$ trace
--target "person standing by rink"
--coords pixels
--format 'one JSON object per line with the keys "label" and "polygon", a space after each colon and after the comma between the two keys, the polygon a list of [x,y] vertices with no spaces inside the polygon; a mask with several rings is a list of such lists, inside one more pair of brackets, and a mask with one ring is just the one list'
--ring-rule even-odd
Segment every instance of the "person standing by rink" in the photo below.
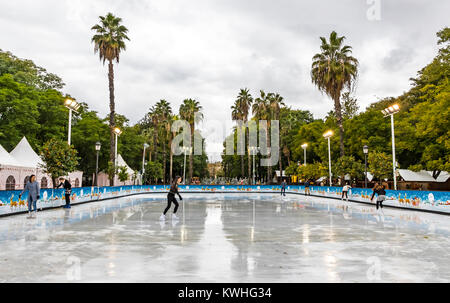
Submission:
{"label": "person standing by rink", "polygon": [[376,202],[376,206],[377,212],[380,207],[382,213],[383,206],[382,204],[385,199],[386,201],[386,193],[384,185],[378,185],[377,183],[376,187],[374,187],[373,193],[371,198],[371,202],[372,201],[376,193],[378,196]]}
{"label": "person standing by rink", "polygon": [[56,188],[58,188],[62,186],[65,190],[65,199],[66,203],[64,207],[63,205],[63,208],[71,208],[70,204],[71,188],[71,183],[63,177],[59,177],[60,183]]}
{"label": "person standing by rink", "polygon": [[29,214],[28,218],[34,218],[32,212],[32,208],[35,215],[37,211],[37,202],[40,198],[40,188],[35,176],[36,175],[31,175],[28,181],[23,190],[19,195],[19,199],[21,198],[22,194],[26,191],[28,191],[28,196],[27,200],[28,204],[28,214]]}
{"label": "person standing by rink", "polygon": [[166,214],[170,208],[172,203],[172,201],[175,205],[174,211],[172,215],[172,219],[175,220],[179,218],[176,215],[177,209],[178,211],[179,204],[175,198],[175,194],[177,194],[180,200],[182,200],[182,198],[178,190],[178,184],[180,184],[182,180],[181,177],[177,176],[171,185],[169,192],[167,196],[167,206],[163,213],[160,217],[160,220],[163,221],[166,219]]}
{"label": "person standing by rink", "polygon": [[283,178],[281,185],[281,194],[282,196],[286,196],[285,191],[286,191],[286,187],[287,185],[285,180]]}
{"label": "person standing by rink", "polygon": [[348,193],[349,189],[353,188],[348,184],[348,182],[345,183],[347,184],[343,187],[341,200],[343,200],[345,195],[346,199],[347,203],[348,201]]}

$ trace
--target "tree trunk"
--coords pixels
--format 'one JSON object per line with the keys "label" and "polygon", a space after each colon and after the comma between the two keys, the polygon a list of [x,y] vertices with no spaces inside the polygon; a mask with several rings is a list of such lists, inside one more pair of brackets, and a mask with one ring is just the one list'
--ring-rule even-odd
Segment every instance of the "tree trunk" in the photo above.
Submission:
{"label": "tree trunk", "polygon": [[193,173],[193,148],[194,136],[195,128],[194,130],[195,124],[192,124],[191,127],[191,148],[189,156],[189,180],[188,184],[190,184],[192,183]]}
{"label": "tree trunk", "polygon": [[173,169],[173,160],[172,143],[172,137],[169,142],[170,154],[170,158],[169,175],[169,179],[171,185],[172,183],[173,177],[172,173]]}
{"label": "tree trunk", "polygon": [[[167,141],[163,140],[163,184],[165,184],[166,172],[166,142]],[[164,139],[166,139],[165,137]]]}
{"label": "tree trunk", "polygon": [[[109,60],[108,69],[109,67],[108,76],[109,83],[110,111],[110,115],[109,119],[110,125],[110,160],[115,166],[115,136],[114,132],[115,124],[115,108],[114,85],[114,72],[112,60]],[[114,177],[113,177],[109,179],[110,183],[110,186],[114,186]]]}
{"label": "tree trunk", "polygon": [[[269,120],[268,125],[266,132],[266,136],[267,144],[269,152],[269,159],[271,155],[271,150],[270,133],[269,135],[270,129],[270,122]],[[269,166],[267,168],[267,184],[269,185],[271,182],[271,166],[269,162]]]}
{"label": "tree trunk", "polygon": [[248,166],[248,184],[251,184],[252,177],[251,172],[251,156],[249,150],[249,135],[249,131],[248,127],[246,127],[247,141],[247,146],[248,162],[247,160]]}
{"label": "tree trunk", "polygon": [[342,118],[342,110],[340,101],[339,96],[335,101],[335,107],[337,123],[339,128],[340,144],[340,155],[341,157],[344,156],[344,130]]}

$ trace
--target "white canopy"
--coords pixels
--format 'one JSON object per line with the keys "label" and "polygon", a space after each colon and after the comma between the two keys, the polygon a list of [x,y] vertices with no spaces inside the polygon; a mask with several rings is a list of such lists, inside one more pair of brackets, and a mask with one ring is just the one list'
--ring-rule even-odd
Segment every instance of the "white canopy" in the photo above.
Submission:
{"label": "white canopy", "polygon": [[31,146],[27,140],[25,136],[22,139],[17,145],[10,153],[11,156],[18,162],[20,166],[34,168],[39,168],[40,164],[44,164],[42,160],[37,153],[33,150]]}
{"label": "white canopy", "polygon": [[0,165],[9,166],[21,166],[4,148],[0,145]]}
{"label": "white canopy", "polygon": [[412,170],[402,169],[398,169],[398,171],[400,175],[404,180],[404,181],[411,182],[436,182],[436,181],[430,174],[423,170],[418,172],[410,171]]}
{"label": "white canopy", "polygon": [[123,166],[127,167],[127,171],[130,179],[133,176],[134,172],[134,170],[128,166],[128,165],[124,160],[120,154],[118,154],[117,163],[118,166]]}

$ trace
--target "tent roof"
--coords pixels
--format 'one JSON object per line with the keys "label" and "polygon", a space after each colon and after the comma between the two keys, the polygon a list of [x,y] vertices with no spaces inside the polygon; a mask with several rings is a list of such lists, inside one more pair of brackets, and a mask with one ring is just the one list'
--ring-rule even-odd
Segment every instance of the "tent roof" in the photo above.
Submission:
{"label": "tent roof", "polygon": [[21,165],[19,166],[34,168],[38,168],[40,164],[44,164],[42,160],[37,153],[33,150],[31,146],[27,140],[24,136],[19,143],[17,145],[10,153],[10,155]]}
{"label": "tent roof", "polygon": [[404,180],[404,181],[411,182],[436,182],[436,181],[428,172],[421,170],[423,171],[415,172],[410,170],[404,169],[398,169],[398,171],[400,175]]}
{"label": "tent roof", "polygon": [[11,166],[20,166],[18,162],[0,145],[0,165]]}
{"label": "tent roof", "polygon": [[[443,183],[447,182],[447,181],[450,177],[450,173],[446,171],[441,171],[439,175],[436,179],[436,182],[443,182]],[[433,174],[433,172],[431,171],[427,171],[427,172],[431,177]]]}
{"label": "tent roof", "polygon": [[124,160],[120,154],[118,154],[118,156],[117,160],[118,166],[125,166],[127,167],[127,171],[129,174],[133,174],[134,172],[134,170],[129,167],[129,166]]}

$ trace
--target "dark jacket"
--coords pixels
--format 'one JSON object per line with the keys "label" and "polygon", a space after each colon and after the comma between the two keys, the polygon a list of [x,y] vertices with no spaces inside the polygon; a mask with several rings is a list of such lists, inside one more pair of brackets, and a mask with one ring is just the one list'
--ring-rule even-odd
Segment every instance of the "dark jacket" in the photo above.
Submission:
{"label": "dark jacket", "polygon": [[376,193],[378,196],[385,195],[386,195],[386,192],[384,188],[379,188],[374,190],[373,189],[373,193],[371,197],[371,201],[374,197]]}
{"label": "dark jacket", "polygon": [[181,201],[182,199],[182,198],[178,190],[178,185],[176,182],[172,184],[169,191],[169,194],[173,195],[177,194],[179,197]]}
{"label": "dark jacket", "polygon": [[70,182],[66,180],[65,181],[60,183],[56,188],[58,188],[62,186],[65,190],[65,194],[69,194],[70,196],[71,192],[71,187],[72,187]]}

